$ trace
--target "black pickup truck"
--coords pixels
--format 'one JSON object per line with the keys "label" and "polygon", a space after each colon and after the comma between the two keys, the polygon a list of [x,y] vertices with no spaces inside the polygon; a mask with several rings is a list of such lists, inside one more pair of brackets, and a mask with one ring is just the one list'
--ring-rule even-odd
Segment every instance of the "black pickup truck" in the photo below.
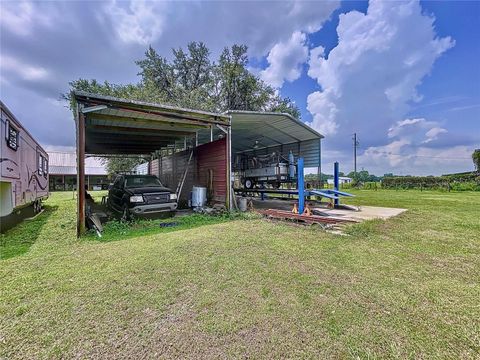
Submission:
{"label": "black pickup truck", "polygon": [[107,203],[110,208],[121,215],[122,220],[127,221],[134,217],[153,217],[157,215],[164,214],[172,215],[177,210],[177,195],[172,191],[162,185],[158,177],[151,175],[118,175],[109,190]]}

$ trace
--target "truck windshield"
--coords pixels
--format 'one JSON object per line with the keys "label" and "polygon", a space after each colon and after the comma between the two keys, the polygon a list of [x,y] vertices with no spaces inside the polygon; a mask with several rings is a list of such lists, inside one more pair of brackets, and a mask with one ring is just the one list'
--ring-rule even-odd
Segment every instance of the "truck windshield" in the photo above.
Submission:
{"label": "truck windshield", "polygon": [[162,185],[158,178],[154,176],[140,176],[138,177],[126,177],[125,183],[125,187],[127,188],[142,187],[153,187],[162,186]]}

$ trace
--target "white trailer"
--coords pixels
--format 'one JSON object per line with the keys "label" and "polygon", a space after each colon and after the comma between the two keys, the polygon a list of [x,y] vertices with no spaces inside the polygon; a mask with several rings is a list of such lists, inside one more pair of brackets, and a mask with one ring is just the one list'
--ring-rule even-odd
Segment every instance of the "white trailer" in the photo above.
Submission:
{"label": "white trailer", "polygon": [[0,230],[4,231],[12,226],[22,219],[33,215],[41,211],[42,205],[42,200],[48,198],[48,156],[46,152],[33,138],[4,104],[0,101],[1,110],[0,143],[0,215]]}

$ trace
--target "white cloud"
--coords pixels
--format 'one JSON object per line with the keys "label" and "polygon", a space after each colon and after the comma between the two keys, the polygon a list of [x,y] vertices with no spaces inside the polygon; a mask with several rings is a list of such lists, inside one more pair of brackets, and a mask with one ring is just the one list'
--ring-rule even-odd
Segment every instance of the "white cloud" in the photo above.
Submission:
{"label": "white cloud", "polygon": [[469,171],[473,170],[473,164],[471,160],[472,148],[468,146],[462,145],[440,149],[423,146],[412,148],[409,143],[404,143],[404,141],[397,140],[387,145],[368,149],[358,158],[358,163],[363,165],[368,164],[366,167],[371,173],[381,174],[391,172],[397,175],[441,175],[447,173]]}
{"label": "white cloud", "polygon": [[49,75],[48,71],[44,68],[39,66],[31,65],[9,56],[2,55],[0,59],[0,71],[2,78],[9,72],[13,72],[17,76],[26,81],[36,81],[45,80]]}
{"label": "white cloud", "polygon": [[0,25],[5,28],[14,33],[21,36],[27,36],[33,33],[35,26],[51,26],[54,13],[49,15],[37,9],[32,1],[24,1],[14,2],[4,1],[1,8]]}
{"label": "white cloud", "polygon": [[159,38],[164,30],[166,13],[168,4],[166,2],[154,1],[149,2],[141,0],[133,1],[129,3],[121,2],[113,0],[106,6],[106,13],[111,16],[114,27],[119,38],[126,43],[135,43],[143,45],[147,45],[153,42]]}
{"label": "white cloud", "polygon": [[338,124],[335,121],[338,110],[335,103],[330,100],[330,89],[323,92],[315,92],[310,94],[307,99],[307,110],[313,114],[313,121],[308,123],[308,125],[315,128],[324,135],[329,135],[337,133]]}
{"label": "white cloud", "polygon": [[402,130],[409,127],[416,125],[420,123],[425,122],[425,119],[415,118],[417,119],[406,119],[398,122],[389,128],[388,132],[388,136],[389,138],[397,136],[401,134]]}
{"label": "white cloud", "polygon": [[277,43],[287,41],[295,31],[299,31],[307,34],[318,31],[331,14],[339,5],[339,1],[315,2],[293,1],[265,2],[235,2],[231,1],[217,2],[204,2],[200,1],[186,2],[139,2],[135,1],[123,2],[113,0],[104,9],[103,14],[109,21],[121,39],[128,43],[133,43],[158,45],[160,53],[167,55],[172,47],[184,46],[191,41],[203,41],[211,48],[214,54],[218,53],[225,47],[235,43],[248,45],[250,55],[257,57],[265,56]]}
{"label": "white cloud", "polygon": [[285,42],[279,42],[273,46],[268,55],[267,60],[269,64],[265,70],[260,71],[260,76],[262,80],[274,87],[281,88],[285,80],[291,82],[298,79],[301,76],[303,65],[306,61],[308,57],[308,48],[306,44],[306,36],[303,32],[296,31],[291,36],[289,40]]}
{"label": "white cloud", "polygon": [[446,129],[440,127],[438,122],[427,120],[423,118],[401,120],[390,128],[388,134],[392,141],[385,145],[368,147],[357,161],[369,170],[379,174],[387,172],[403,175],[411,174],[438,175],[448,172],[454,172],[467,171],[473,167],[470,159],[472,147],[461,145],[442,147],[435,146],[435,142],[448,133]]}
{"label": "white cloud", "polygon": [[373,147],[367,148],[365,152],[359,157],[359,161],[364,163],[366,162],[376,164],[383,163],[387,162],[386,168],[395,168],[405,164],[411,159],[412,154],[400,154],[412,143],[404,138],[399,140],[395,140],[388,144],[383,146]]}
{"label": "white cloud", "polygon": [[[171,48],[185,47],[190,41],[202,41],[212,50],[211,58],[217,58],[224,47],[242,43],[249,47],[249,55],[259,59],[267,54],[275,44],[288,41],[294,32],[308,34],[317,31],[339,5],[340,1],[316,2],[293,1],[257,2],[230,1],[148,2],[106,0],[102,2],[90,1],[0,1],[1,55],[15,59],[5,66],[3,57],[0,78],[3,100],[22,119],[23,123],[42,144],[69,146],[74,144],[74,128],[69,109],[52,105],[47,99],[58,99],[61,93],[68,91],[68,82],[80,78],[107,80],[114,83],[130,83],[138,81],[138,69],[134,61],[142,58],[147,45],[151,44],[162,56],[171,57]],[[49,118],[48,122],[39,122],[38,118]]]}
{"label": "white cloud", "polygon": [[445,129],[440,127],[439,123],[435,121],[429,121],[424,118],[416,118],[412,119],[406,119],[398,122],[391,126],[388,130],[388,137],[391,138],[399,137],[408,139],[413,141],[415,140],[418,142],[429,142],[437,139],[440,134],[449,132]]}
{"label": "white cloud", "polygon": [[425,133],[426,139],[424,142],[426,143],[431,142],[437,139],[440,134],[444,134],[448,132],[446,129],[438,127],[433,127]]}
{"label": "white cloud", "polygon": [[321,70],[324,63],[325,52],[325,48],[323,46],[320,46],[313,48],[310,50],[308,75],[313,78],[319,78],[322,74]]}
{"label": "white cloud", "polygon": [[323,47],[311,49],[308,74],[318,82],[322,89],[308,96],[308,108],[313,116],[312,126],[318,130],[327,128],[330,135],[357,132],[361,133],[364,140],[378,140],[379,136],[385,136],[390,125],[402,118],[409,108],[411,102],[419,101],[422,97],[417,92],[416,88],[430,71],[436,59],[455,44],[450,37],[440,38],[436,37],[433,25],[434,19],[422,13],[422,9],[417,1],[401,2],[388,2],[371,0],[366,14],[354,11],[341,15],[337,29],[338,37],[338,45],[325,57]]}

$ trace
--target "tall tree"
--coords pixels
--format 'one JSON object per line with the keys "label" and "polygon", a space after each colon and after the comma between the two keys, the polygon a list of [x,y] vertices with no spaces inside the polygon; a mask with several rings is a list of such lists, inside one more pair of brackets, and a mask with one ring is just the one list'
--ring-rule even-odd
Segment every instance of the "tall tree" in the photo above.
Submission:
{"label": "tall tree", "polygon": [[480,149],[476,149],[472,154],[472,159],[475,167],[478,173],[479,171],[480,173]]}
{"label": "tall tree", "polygon": [[277,95],[271,100],[270,105],[267,109],[267,111],[276,112],[287,113],[297,119],[301,119],[301,114],[298,107],[289,97],[283,98],[279,95]]}
{"label": "tall tree", "polygon": [[117,157],[113,158],[106,158],[102,159],[103,164],[106,165],[107,174],[111,175],[128,172],[132,170],[136,166],[146,162],[146,160],[140,157]]}
{"label": "tall tree", "polygon": [[[150,46],[147,50],[143,59],[136,61],[140,70],[138,74],[141,78],[141,82],[137,84],[118,85],[107,82],[101,83],[96,80],[90,80],[81,79],[70,82],[71,89],[88,91],[101,94],[146,101],[156,102],[185,107],[220,112],[228,110],[243,110],[285,112],[290,114],[296,118],[300,118],[300,111],[293,101],[288,98],[281,97],[277,92],[248,70],[248,48],[244,45],[234,45],[230,48],[226,47],[220,55],[217,63],[210,61],[210,50],[201,42],[193,42],[188,44],[187,49],[172,49],[172,60],[170,61],[160,55]],[[68,93],[65,98],[70,98]]]}

